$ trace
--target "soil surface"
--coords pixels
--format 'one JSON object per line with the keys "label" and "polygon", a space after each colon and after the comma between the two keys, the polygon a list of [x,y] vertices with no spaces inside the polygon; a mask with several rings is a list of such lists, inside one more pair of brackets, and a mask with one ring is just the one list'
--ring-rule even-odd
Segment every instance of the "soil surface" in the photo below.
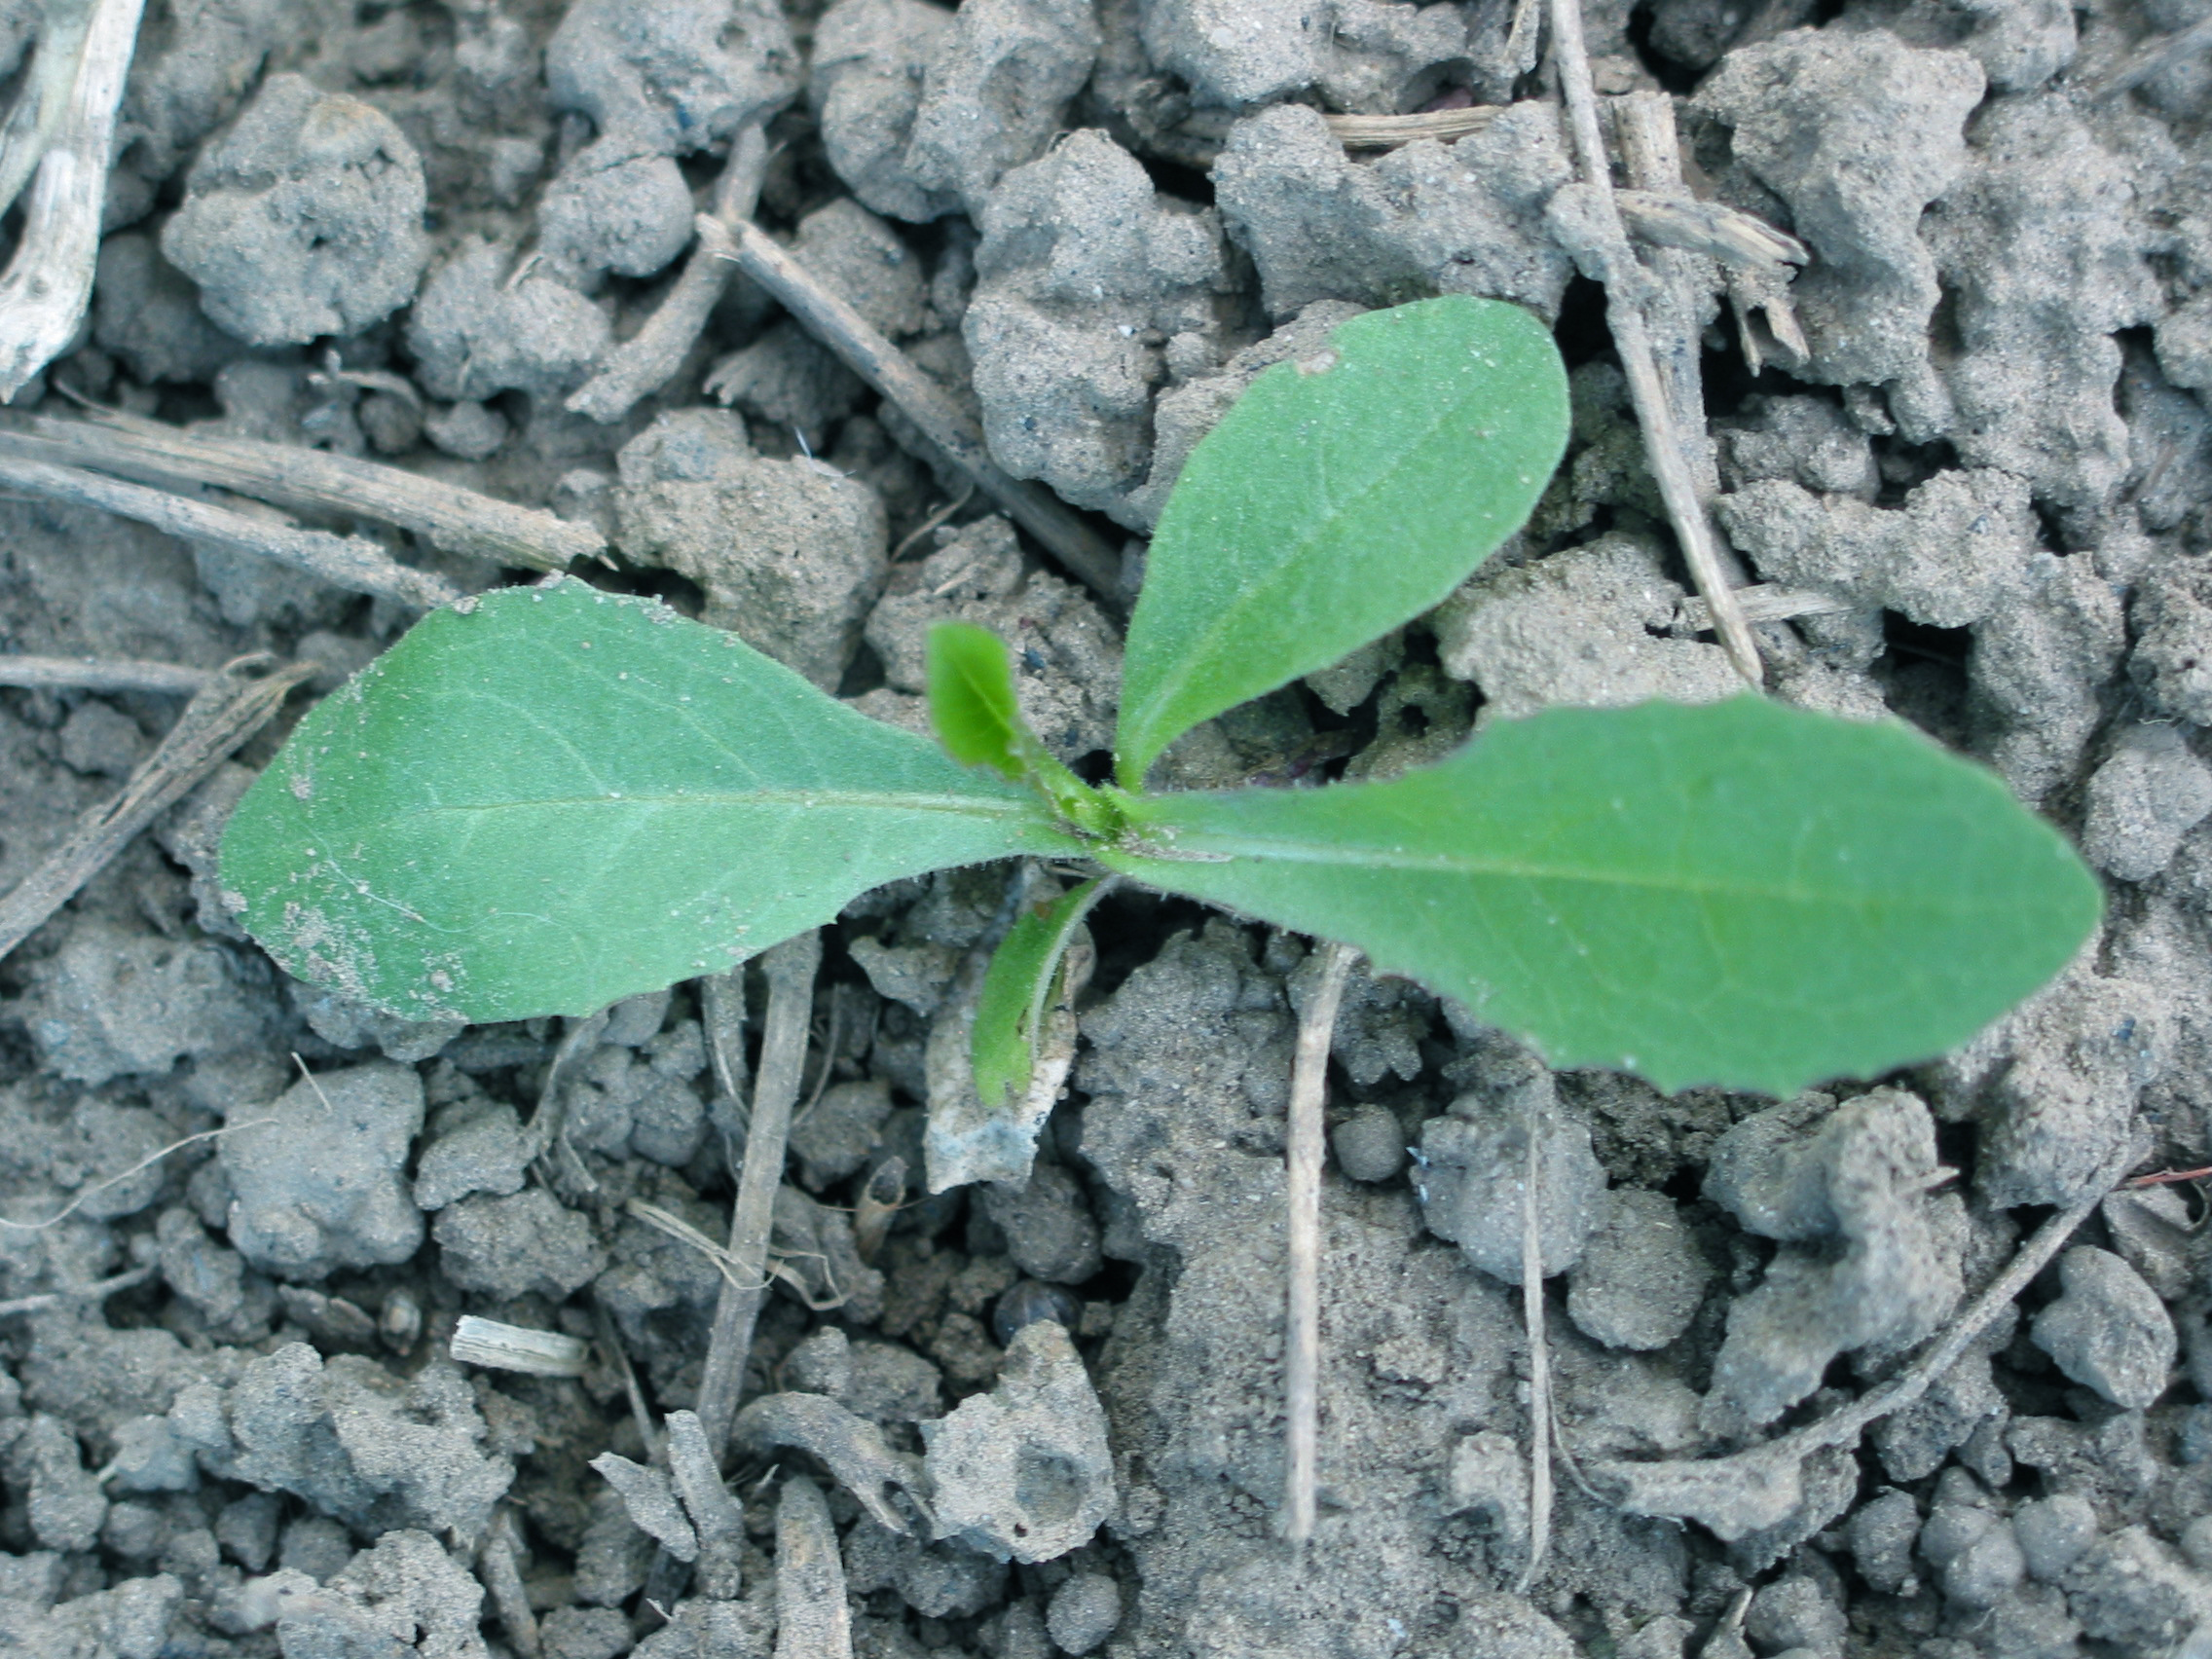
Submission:
{"label": "soil surface", "polygon": [[[945,1059],[1023,872],[984,866],[870,893],[826,933],[809,1064],[728,1500],[684,1439],[720,1278],[694,1237],[724,1235],[743,1124],[719,1108],[695,987],[618,1004],[603,1027],[410,1025],[285,977],[237,928],[211,876],[221,823],[288,722],[262,733],[0,964],[0,1645],[28,1659],[878,1659],[1903,1656],[2015,1659],[2212,1653],[2212,1364],[2200,1197],[2188,1183],[2117,1192],[1926,1395],[1767,1489],[1746,1481],[1650,1515],[1619,1469],[1752,1448],[1879,1386],[2131,1144],[2142,1171],[2212,1163],[2212,54],[2138,55],[2198,22],[2201,0],[1599,0],[1586,18],[1595,80],[1624,142],[1619,183],[1753,213],[1805,244],[1802,268],[1717,265],[1708,244],[1641,249],[1691,454],[1747,576],[1797,599],[1758,632],[1777,696],[1847,715],[1896,714],[1994,767],[2110,877],[2108,924],[2055,986],[1953,1056],[1786,1101],[1560,1072],[1409,983],[1355,977],[1336,1033],[1324,1198],[1320,1525],[1303,1559],[1275,1539],[1282,1492],[1283,1120],[1308,943],[1135,890],[1101,905],[1075,1065],[1029,1179],[908,1195],[877,1248],[853,1211],[961,1086]],[[17,409],[104,405],[190,428],[362,456],[599,527],[613,550],[592,581],[667,598],[888,720],[916,724],[927,627],[963,616],[1023,640],[1022,694],[1055,751],[1096,769],[1115,713],[1124,592],[1093,592],[1012,528],[838,359],[741,277],[657,389],[633,404],[597,378],[670,294],[739,133],[766,125],[757,220],[979,418],[996,462],[1089,514],[1131,576],[1181,461],[1250,378],[1361,310],[1444,291],[1508,298],[1555,321],[1574,377],[1575,439],[1532,524],[1439,609],[1333,670],[1201,727],[1162,761],[1172,783],[1375,774],[1440,755],[1486,721],[1554,704],[1724,697],[1736,680],[1694,615],[1606,328],[1606,289],[1541,42],[1509,0],[152,0],[121,112],[92,316]],[[77,506],[0,498],[0,651],[216,666],[252,650],[322,665],[290,708],[336,687],[414,620],[405,607]],[[0,689],[0,892],[23,877],[147,756],[182,706],[172,694]],[[1533,1574],[1519,1185],[1530,1124],[1544,1136],[1541,1226],[1561,1459],[1549,1548]],[[570,1339],[582,1374],[541,1377],[452,1357],[463,1315]],[[1329,118],[1482,110],[1457,135],[1348,152]],[[469,590],[525,578],[377,525],[323,518]],[[0,72],[19,63],[43,8],[0,0]]]}

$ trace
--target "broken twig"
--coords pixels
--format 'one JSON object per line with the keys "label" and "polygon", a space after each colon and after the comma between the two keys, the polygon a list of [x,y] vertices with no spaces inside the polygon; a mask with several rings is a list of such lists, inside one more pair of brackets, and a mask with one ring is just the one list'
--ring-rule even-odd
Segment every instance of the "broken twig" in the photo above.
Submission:
{"label": "broken twig", "polygon": [[0,280],[0,399],[11,398],[72,343],[85,313],[93,283],[115,124],[136,40],[144,0],[49,0],[29,79],[19,97],[38,100],[23,123],[8,122],[6,170],[18,190],[24,169],[32,169],[32,181],[13,257]]}
{"label": "broken twig", "polygon": [[11,486],[73,504],[92,506],[142,522],[178,538],[209,543],[282,563],[346,590],[392,600],[423,610],[461,599],[463,590],[444,576],[403,566],[373,540],[263,521],[198,499],[71,466],[0,455],[0,486]]}
{"label": "broken twig", "polygon": [[1311,1537],[1316,1511],[1319,1320],[1320,1185],[1323,1150],[1323,1104],[1333,1034],[1348,974],[1359,953],[1347,945],[1332,942],[1323,945],[1320,970],[1300,1012],[1288,1111],[1286,1201],[1288,1243],[1287,1333],[1285,1349],[1286,1480],[1283,1536],[1297,1548]]}
{"label": "broken twig", "polygon": [[540,1651],[539,1631],[516,1559],[518,1543],[512,1512],[504,1503],[497,1509],[481,1546],[478,1561],[480,1576],[493,1601],[511,1646],[522,1659],[536,1659]]}
{"label": "broken twig", "polygon": [[1485,129],[1505,106],[1478,105],[1462,108],[1395,115],[1326,114],[1323,118],[1331,133],[1347,149],[1379,150],[1395,148],[1420,139],[1449,142]]}
{"label": "broken twig", "polygon": [[159,749],[131,774],[119,795],[84,815],[67,837],[28,875],[0,901],[0,957],[6,956],[87,883],[149,822],[183,796],[275,715],[291,689],[314,671],[312,664],[293,665],[248,679],[270,665],[267,655],[237,658],[192,699]]}
{"label": "broken twig", "polygon": [[1632,252],[1611,184],[1610,165],[1600,128],[1598,103],[1587,55],[1579,0],[1549,0],[1553,59],[1560,81],[1579,173],[1585,187],[1597,246],[1575,250],[1579,261],[1595,253],[1608,290],[1607,318],[1644,441],[1647,459],[1697,589],[1711,607],[1721,641],[1737,673],[1754,688],[1763,682],[1764,670],[1751,633],[1735,604],[1722,560],[1658,365],[1644,313],[1645,294],[1631,290],[1651,287],[1652,279]]}
{"label": "broken twig", "polygon": [[160,1264],[153,1263],[135,1267],[125,1272],[81,1287],[30,1295],[0,1302],[0,1318],[42,1311],[75,1302],[92,1302],[145,1282],[160,1272]]}
{"label": "broken twig", "polygon": [[605,424],[618,421],[641,399],[660,389],[676,375],[729,283],[735,226],[752,215],[769,156],[762,126],[754,121],[739,130],[732,142],[712,211],[695,218],[697,241],[682,273],[638,333],[615,348],[593,378],[567,400],[567,409]]}
{"label": "broken twig", "polygon": [[524,1374],[552,1377],[582,1377],[587,1367],[590,1347],[582,1340],[563,1334],[507,1324],[474,1315],[461,1315],[449,1344],[449,1356],[456,1362]]}
{"label": "broken twig", "polygon": [[809,931],[769,949],[760,959],[770,986],[759,1063],[727,1245],[731,1271],[724,1273],[695,1407],[708,1444],[718,1458],[722,1455],[742,1385],[758,1311],[765,1291],[775,1195],[782,1183],[789,1124],[801,1087],[815,982],[822,952],[819,931]]}
{"label": "broken twig", "polygon": [[595,558],[606,550],[605,537],[594,528],[393,466],[317,450],[246,438],[206,436],[117,412],[104,412],[94,420],[41,417],[6,429],[6,449],[26,458],[65,462],[152,483],[210,485],[295,509],[370,518],[414,532],[441,550],[546,572],[562,571],[575,559]]}
{"label": "broken twig", "polygon": [[1548,1553],[1554,1492],[1552,1474],[1552,1399],[1542,1265],[1540,1203],[1542,1188],[1542,1112],[1537,1091],[1530,1090],[1525,1115],[1526,1160],[1522,1191],[1521,1259],[1524,1323],[1530,1357],[1530,1526],[1527,1561],[1517,1585],[1518,1594],[1529,1594]]}
{"label": "broken twig", "polygon": [[989,458],[983,434],[955,400],[844,300],[817,278],[754,223],[740,224],[730,258],[816,338],[914,423],[925,438],[964,472],[1011,517],[1116,610],[1126,611],[1128,600],[1122,587],[1120,552],[1046,488],[1009,476]]}
{"label": "broken twig", "polygon": [[71,690],[193,695],[216,679],[216,672],[150,661],[14,655],[0,655],[0,686],[47,690]]}
{"label": "broken twig", "polygon": [[2212,47],[2212,13],[2179,31],[2154,41],[2121,64],[2094,90],[2093,97],[2100,101],[2118,96],[2144,83],[2186,58]]}

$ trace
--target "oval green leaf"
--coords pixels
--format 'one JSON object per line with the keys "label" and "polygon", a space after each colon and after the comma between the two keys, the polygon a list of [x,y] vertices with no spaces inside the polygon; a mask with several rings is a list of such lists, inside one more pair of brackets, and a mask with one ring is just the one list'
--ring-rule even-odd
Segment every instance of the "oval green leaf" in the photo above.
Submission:
{"label": "oval green leaf", "polygon": [[986,765],[1010,780],[1020,781],[1028,776],[1024,727],[1006,647],[996,635],[972,623],[946,622],[934,625],[927,636],[925,668],[927,703],[932,724],[948,755],[965,765]]}
{"label": "oval green leaf", "polygon": [[1745,697],[1700,708],[1656,703],[1619,710],[1562,709],[1493,727],[1446,762],[1386,783],[1150,797],[1131,814],[1168,856],[1100,855],[1108,866],[1276,924],[1355,944],[1382,969],[1411,977],[1533,1044],[1554,1066],[1635,1070],[1668,1090],[1709,1083],[1787,1094],[1826,1077],[1870,1077],[1954,1047],[2059,972],[2098,921],[2102,892],[2063,838],[2017,804],[1995,774],[1954,757],[1903,724],[1852,722]]}
{"label": "oval green leaf", "polygon": [[1121,782],[1133,790],[1163,748],[1195,724],[1333,662],[1438,603],[1528,518],[1563,454],[1569,421],[1566,373],[1548,331],[1529,312],[1502,302],[1449,296],[1364,314],[1337,328],[1324,353],[1265,371],[1193,452],[1161,516],[1148,555],[1144,586],[1128,630],[1118,742]]}
{"label": "oval green leaf", "polygon": [[235,813],[222,849],[222,882],[242,903],[245,925],[287,972],[408,1017],[457,1016],[481,1021],[588,1013],[617,999],[729,966],[836,914],[855,895],[894,878],[1012,855],[1078,851],[1033,793],[959,766],[927,740],[858,715],[730,634],[696,624],[654,603],[604,594],[571,580],[489,594],[465,608],[437,611],[306,719]]}

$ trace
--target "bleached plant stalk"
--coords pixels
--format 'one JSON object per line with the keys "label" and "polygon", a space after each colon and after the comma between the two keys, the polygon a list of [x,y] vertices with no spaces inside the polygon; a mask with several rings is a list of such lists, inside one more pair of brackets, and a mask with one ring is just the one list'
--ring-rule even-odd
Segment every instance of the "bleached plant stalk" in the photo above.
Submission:
{"label": "bleached plant stalk", "polygon": [[1322,1170],[1325,1082],[1335,1025],[1349,971],[1360,952],[1334,941],[1324,946],[1319,976],[1300,1015],[1288,1114],[1286,1203],[1288,1242],[1287,1327],[1285,1348],[1286,1483],[1283,1534],[1296,1548],[1311,1537],[1316,1512],[1318,1418],[1320,1179]]}
{"label": "bleached plant stalk", "polygon": [[[11,398],[70,344],[85,313],[93,282],[110,153],[117,113],[133,51],[144,0],[90,0],[90,14],[66,96],[36,165],[17,250],[0,281],[0,397]],[[74,26],[69,15],[88,0],[66,0],[49,8],[38,66],[51,70],[71,63],[66,36]],[[36,70],[26,97],[39,91]],[[39,118],[24,138],[34,143]]]}

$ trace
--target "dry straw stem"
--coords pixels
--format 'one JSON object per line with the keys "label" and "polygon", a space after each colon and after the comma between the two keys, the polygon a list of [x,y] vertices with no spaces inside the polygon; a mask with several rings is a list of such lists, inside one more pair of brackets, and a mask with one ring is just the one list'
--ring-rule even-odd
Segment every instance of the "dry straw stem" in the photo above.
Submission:
{"label": "dry straw stem", "polygon": [[[1855,607],[1835,595],[1824,591],[1792,589],[1777,584],[1762,584],[1734,590],[1745,621],[1753,624],[1788,621],[1798,617],[1848,613]],[[1711,609],[1702,598],[1686,597],[1677,604],[1672,626],[1692,632],[1707,632],[1712,630]]]}
{"label": "dry straw stem", "polygon": [[65,502],[95,507],[137,520],[179,538],[214,544],[291,567],[349,591],[392,600],[415,608],[430,609],[462,597],[461,588],[445,577],[401,565],[373,540],[269,522],[203,501],[75,467],[10,456],[0,439],[0,486],[11,486]]}
{"label": "dry straw stem", "polygon": [[[1737,608],[1657,364],[1640,297],[1615,288],[1608,293],[1608,321],[1645,443],[1647,458],[1699,593],[1711,607],[1722,644],[1739,675],[1751,686],[1761,685],[1765,674],[1750,631]],[[1616,245],[1626,248],[1626,230],[1613,197],[1609,162],[1600,129],[1598,105],[1587,55],[1579,0],[1549,0],[1553,56],[1567,111],[1578,169],[1592,193],[1601,228]]]}
{"label": "dry straw stem", "polygon": [[530,1375],[575,1378],[584,1375],[589,1357],[588,1344],[565,1334],[507,1324],[474,1315],[461,1315],[449,1344],[450,1357],[456,1362]]}
{"label": "dry straw stem", "polygon": [[1398,115],[1327,114],[1323,118],[1330,131],[1348,150],[1389,150],[1419,139],[1449,142],[1485,129],[1501,111],[1502,106],[1479,105],[1465,108]]}
{"label": "dry straw stem", "polygon": [[0,686],[47,690],[82,690],[102,693],[133,692],[192,696],[217,678],[215,672],[158,662],[123,659],[69,658],[29,655],[0,655]]}
{"label": "dry straw stem", "polygon": [[737,225],[735,244],[728,257],[858,375],[909,418],[925,438],[964,472],[1012,518],[1116,610],[1126,611],[1128,600],[1122,586],[1120,551],[1047,489],[1007,475],[989,457],[982,432],[951,397],[837,294],[830,290],[754,223]]}
{"label": "dry straw stem", "polygon": [[1752,1529],[1780,1522],[1800,1502],[1802,1459],[1823,1449],[1853,1447],[1870,1423],[1913,1404],[1955,1365],[1970,1346],[2026,1288],[2143,1155],[2132,1140],[2108,1159],[2076,1201],[2047,1220],[1992,1281],[1956,1317],[1949,1327],[1907,1369],[1833,1413],[1776,1439],[1722,1458],[1636,1463],[1615,1461],[1590,1466],[1592,1476],[1616,1489],[1615,1502],[1630,1513],[1707,1520],[1719,1513],[1741,1514],[1748,1495],[1762,1499],[1767,1513],[1751,1522]]}
{"label": "dry straw stem", "polygon": [[607,545],[597,529],[392,466],[302,447],[241,438],[206,437],[115,411],[88,421],[39,416],[10,429],[10,449],[28,458],[63,462],[161,485],[208,485],[299,510],[363,517],[415,532],[443,551],[546,572],[564,571],[573,560],[600,557]]}
{"label": "dry straw stem", "polygon": [[709,1448],[721,1456],[735,1413],[765,1285],[775,1195],[782,1183],[790,1121],[802,1084],[815,980],[823,952],[819,933],[810,931],[773,947],[760,958],[769,986],[761,1051],[728,1240],[728,1267],[720,1291],[695,1406]]}
{"label": "dry straw stem", "polygon": [[1530,1528],[1527,1563],[1517,1584],[1518,1593],[1528,1594],[1548,1554],[1554,1493],[1551,1460],[1553,1436],[1552,1400],[1541,1244],[1540,1202],[1543,1171],[1541,1115],[1532,1092],[1525,1117],[1526,1161],[1522,1189],[1521,1261],[1524,1321],[1530,1358]]}
{"label": "dry straw stem", "polygon": [[188,793],[277,712],[289,691],[315,670],[312,663],[267,671],[271,658],[258,654],[234,660],[187,705],[161,747],[132,774],[118,796],[86,814],[58,847],[0,902],[0,959],[6,956],[100,870],[136,832]]}
{"label": "dry straw stem", "polygon": [[566,408],[605,424],[619,421],[637,401],[660,389],[675,377],[728,285],[736,226],[752,216],[770,153],[763,129],[756,121],[744,127],[733,139],[712,210],[695,218],[697,241],[682,273],[637,334],[614,349],[592,379],[567,400]]}
{"label": "dry straw stem", "polygon": [[14,255],[0,280],[0,399],[11,398],[72,343],[85,313],[94,279],[106,180],[117,114],[134,49],[143,0],[48,0],[28,83],[18,95],[31,102],[30,113],[7,123],[5,177],[15,182],[0,206],[11,203],[26,168],[36,163]]}
{"label": "dry straw stem", "polygon": [[1323,1151],[1323,1104],[1333,1033],[1348,975],[1360,953],[1345,944],[1326,943],[1319,972],[1300,1012],[1288,1111],[1286,1204],[1288,1242],[1287,1334],[1285,1349],[1286,1478],[1283,1536],[1301,1548],[1312,1535],[1316,1510],[1319,1336],[1320,1191]]}

